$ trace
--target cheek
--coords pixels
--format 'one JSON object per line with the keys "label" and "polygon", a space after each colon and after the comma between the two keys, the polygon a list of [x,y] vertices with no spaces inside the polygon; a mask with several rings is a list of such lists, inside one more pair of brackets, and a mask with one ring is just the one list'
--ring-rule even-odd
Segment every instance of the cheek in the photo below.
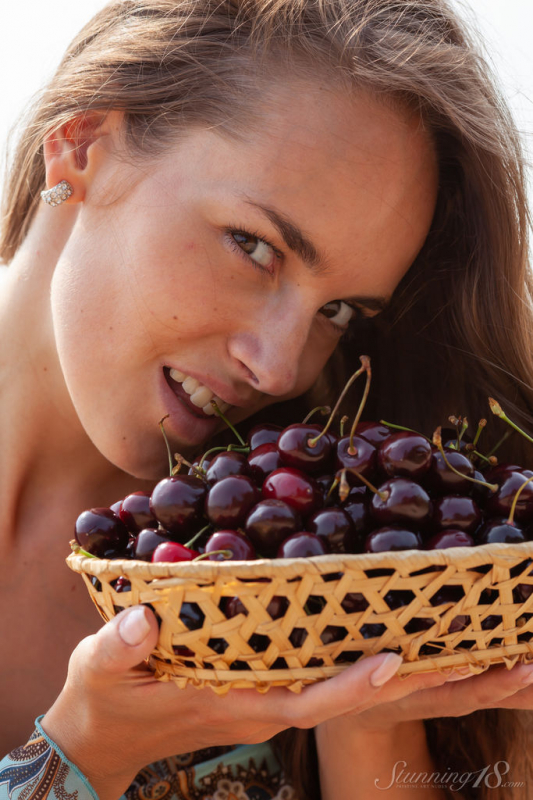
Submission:
{"label": "cheek", "polygon": [[336,335],[332,335],[318,319],[310,330],[308,339],[301,355],[296,386],[290,396],[292,398],[299,396],[311,388],[317,379],[339,343],[339,339]]}

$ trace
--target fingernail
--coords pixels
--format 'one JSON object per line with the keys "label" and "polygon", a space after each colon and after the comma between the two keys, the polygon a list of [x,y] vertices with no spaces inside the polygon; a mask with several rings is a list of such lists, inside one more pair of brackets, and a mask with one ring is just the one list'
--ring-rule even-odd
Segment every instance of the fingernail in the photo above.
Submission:
{"label": "fingernail", "polygon": [[383,685],[395,675],[400,666],[403,662],[403,658],[399,655],[395,653],[388,653],[386,657],[375,671],[371,673],[369,680],[374,687],[379,687]]}
{"label": "fingernail", "polygon": [[526,685],[533,683],[533,666],[528,666],[527,669],[527,673],[524,669],[524,676],[522,679],[522,683]]}
{"label": "fingernail", "polygon": [[146,617],[144,608],[140,607],[135,607],[132,611],[123,617],[118,627],[119,635],[126,644],[130,646],[138,646],[145,640],[150,630],[150,625]]}

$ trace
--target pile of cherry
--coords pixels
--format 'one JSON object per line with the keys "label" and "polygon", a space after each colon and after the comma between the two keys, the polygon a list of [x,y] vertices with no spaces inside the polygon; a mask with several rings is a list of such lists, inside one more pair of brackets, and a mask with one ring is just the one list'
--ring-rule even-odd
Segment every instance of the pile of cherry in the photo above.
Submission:
{"label": "pile of cherry", "polygon": [[405,430],[395,431],[381,423],[361,422],[353,437],[328,434],[318,438],[323,428],[313,424],[293,424],[283,430],[275,425],[256,426],[248,436],[249,454],[230,449],[191,465],[188,474],[177,474],[159,481],[152,493],[136,492],[109,508],[91,509],[80,514],[74,532],[81,548],[98,557],[174,562],[198,558],[246,560],[258,557],[285,558],[316,556],[331,553],[371,553],[409,549],[429,549],[488,544],[496,542],[518,543],[533,539],[533,482],[523,485],[533,473],[514,465],[496,465],[483,475],[452,439],[440,450],[423,435]]}

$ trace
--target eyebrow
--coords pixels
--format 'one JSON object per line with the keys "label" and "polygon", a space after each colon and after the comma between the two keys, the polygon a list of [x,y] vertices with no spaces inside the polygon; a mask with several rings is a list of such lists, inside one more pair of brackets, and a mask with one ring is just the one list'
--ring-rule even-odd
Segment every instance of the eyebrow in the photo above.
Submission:
{"label": "eyebrow", "polygon": [[[246,203],[263,213],[275,227],[289,249],[295,253],[312,272],[319,273],[327,270],[327,259],[320,252],[309,238],[294,221],[285,214],[281,213],[272,207],[264,206],[254,201],[246,195],[242,195]],[[346,302],[363,305],[370,310],[383,311],[389,303],[389,299],[382,296],[355,296],[346,298]]]}

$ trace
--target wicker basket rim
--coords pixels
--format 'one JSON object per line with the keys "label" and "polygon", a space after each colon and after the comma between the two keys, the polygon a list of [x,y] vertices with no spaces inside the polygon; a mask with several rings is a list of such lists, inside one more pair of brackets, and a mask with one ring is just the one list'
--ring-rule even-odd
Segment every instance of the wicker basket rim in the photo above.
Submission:
{"label": "wicker basket rim", "polygon": [[324,574],[356,569],[388,568],[395,569],[401,566],[406,569],[411,570],[437,565],[447,566],[452,565],[467,569],[489,563],[507,565],[509,561],[521,560],[533,555],[533,541],[515,544],[497,543],[472,547],[454,547],[445,549],[388,551],[380,553],[358,554],[338,554],[290,559],[261,559],[246,561],[212,561],[165,563],[154,563],[136,560],[106,559],[92,558],[73,552],[65,559],[67,564],[74,572],[87,574],[97,577],[104,574],[148,579],[171,577],[198,580],[213,580],[219,577],[251,579],[264,577],[289,579],[300,577],[305,574]]}

